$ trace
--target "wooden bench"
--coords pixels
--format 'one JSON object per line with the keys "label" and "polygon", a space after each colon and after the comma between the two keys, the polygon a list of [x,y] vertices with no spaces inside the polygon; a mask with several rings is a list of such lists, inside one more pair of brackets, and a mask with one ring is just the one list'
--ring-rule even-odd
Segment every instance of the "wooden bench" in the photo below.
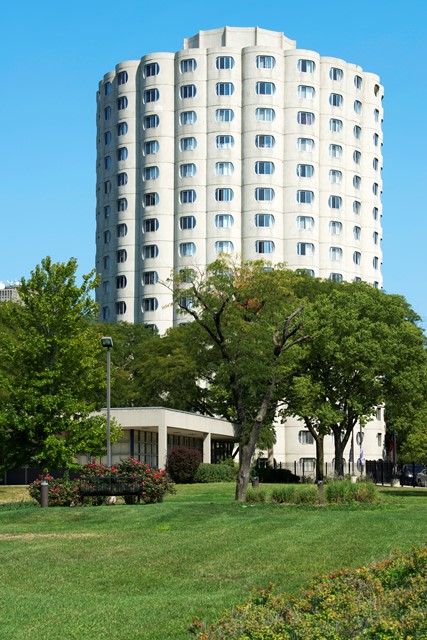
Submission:
{"label": "wooden bench", "polygon": [[118,476],[95,476],[91,477],[81,478],[79,492],[81,498],[90,497],[132,496],[137,496],[139,503],[143,488],[141,485],[141,479],[136,477]]}

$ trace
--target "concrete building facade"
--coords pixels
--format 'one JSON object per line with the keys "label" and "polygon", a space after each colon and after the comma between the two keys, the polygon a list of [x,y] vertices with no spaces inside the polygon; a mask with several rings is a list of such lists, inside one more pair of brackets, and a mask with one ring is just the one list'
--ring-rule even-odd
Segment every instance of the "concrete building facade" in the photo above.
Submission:
{"label": "concrete building facade", "polygon": [[[184,41],[183,49],[175,53],[148,53],[139,60],[121,62],[100,81],[97,96],[97,200],[96,267],[102,278],[97,293],[102,321],[144,322],[162,332],[179,321],[168,290],[162,283],[175,271],[193,266],[202,269],[221,253],[228,253],[309,270],[314,276],[339,280],[364,280],[376,287],[382,287],[381,217],[383,88],[377,75],[362,70],[358,65],[300,48],[282,33],[255,28],[223,28],[202,32]],[[379,424],[375,424],[374,442],[378,442]],[[282,437],[278,448],[289,450]]]}

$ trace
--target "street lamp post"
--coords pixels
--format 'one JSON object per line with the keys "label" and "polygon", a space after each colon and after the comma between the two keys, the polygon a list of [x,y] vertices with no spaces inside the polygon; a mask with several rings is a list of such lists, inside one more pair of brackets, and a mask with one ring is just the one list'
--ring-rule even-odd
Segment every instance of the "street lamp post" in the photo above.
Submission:
{"label": "street lamp post", "polygon": [[101,342],[102,346],[107,349],[107,406],[106,410],[107,424],[107,466],[111,467],[112,463],[111,446],[111,429],[110,420],[111,398],[111,355],[110,351],[113,346],[113,341],[111,337],[102,337]]}

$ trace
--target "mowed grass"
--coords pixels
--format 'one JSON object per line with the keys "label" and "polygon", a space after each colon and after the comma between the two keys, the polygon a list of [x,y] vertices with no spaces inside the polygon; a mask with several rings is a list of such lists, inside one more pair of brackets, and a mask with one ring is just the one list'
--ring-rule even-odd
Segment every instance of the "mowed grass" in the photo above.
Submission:
{"label": "mowed grass", "polygon": [[[214,622],[225,609],[245,600],[252,589],[274,582],[276,590],[294,593],[315,575],[347,566],[357,566],[389,557],[394,549],[408,550],[412,545],[426,545],[427,490],[403,488],[383,490],[384,504],[378,507],[366,506],[354,510],[342,507],[294,507],[236,504],[233,500],[235,487],[229,483],[208,485],[179,486],[177,495],[167,497],[163,503],[143,506],[115,506],[42,509],[20,503],[21,495],[16,493],[14,503],[0,506],[0,576],[1,582],[0,639],[43,640],[73,639],[86,640],[177,640],[189,638],[188,629],[194,616]],[[4,492],[12,489],[1,487],[0,500],[7,503]]]}

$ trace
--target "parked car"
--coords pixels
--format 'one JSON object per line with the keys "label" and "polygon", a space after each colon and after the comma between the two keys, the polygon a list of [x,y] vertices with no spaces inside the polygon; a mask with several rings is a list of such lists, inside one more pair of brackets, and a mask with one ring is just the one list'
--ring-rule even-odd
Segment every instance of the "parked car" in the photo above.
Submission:
{"label": "parked car", "polygon": [[418,473],[422,472],[426,468],[421,464],[415,464],[412,463],[403,465],[400,482],[402,486],[406,485],[413,486],[417,484],[416,478]]}
{"label": "parked car", "polygon": [[418,486],[427,487],[427,470],[425,467],[423,470],[416,474],[416,482]]}

